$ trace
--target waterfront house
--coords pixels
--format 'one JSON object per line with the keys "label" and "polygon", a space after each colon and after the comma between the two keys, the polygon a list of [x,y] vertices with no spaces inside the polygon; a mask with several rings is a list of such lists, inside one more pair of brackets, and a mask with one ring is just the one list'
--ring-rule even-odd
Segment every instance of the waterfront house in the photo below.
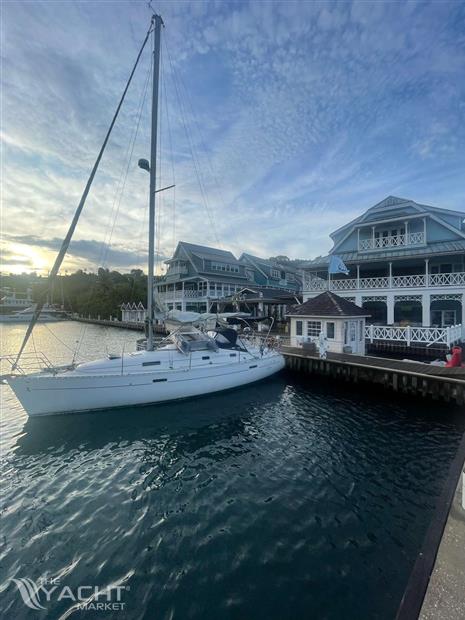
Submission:
{"label": "waterfront house", "polygon": [[248,280],[255,285],[268,288],[279,289],[290,292],[298,293],[301,288],[301,277],[297,268],[288,260],[285,257],[272,259],[264,259],[247,253],[243,253],[238,260],[245,265],[245,272]]}
{"label": "waterfront house", "polygon": [[292,306],[287,313],[290,320],[290,340],[291,346],[299,346],[308,342],[317,342],[321,332],[325,336],[327,351],[339,353],[344,352],[365,355],[365,319],[369,316],[368,312],[354,303],[329,291],[325,291],[313,298],[308,299],[304,304]]}
{"label": "waterfront house", "polygon": [[245,265],[239,262],[230,251],[223,250],[180,241],[172,257],[165,262],[168,266],[167,272],[156,284],[155,300],[162,310],[178,309],[184,311],[206,312],[212,310],[216,300],[231,295],[245,286],[248,282],[245,270]]}
{"label": "waterfront house", "polygon": [[276,321],[285,321],[287,306],[301,303],[301,294],[295,291],[279,288],[255,286],[252,284],[241,289],[234,294],[221,300],[218,304],[218,310],[221,312],[233,311],[247,313],[253,317],[268,317],[272,318]]}
{"label": "waterfront house", "polygon": [[[300,290],[301,280],[297,270],[290,262],[264,259],[247,254],[242,254],[239,260],[229,251],[180,241],[171,259],[164,262],[168,265],[167,273],[156,282],[155,300],[159,308],[164,311],[175,309],[200,312],[219,311],[245,300],[245,295],[254,296],[255,300],[249,299],[249,306],[254,303],[257,309],[260,303],[260,311],[265,313],[269,310],[263,305],[264,297],[269,301],[268,306],[282,306],[274,311],[277,316],[282,317],[290,293],[293,301],[296,293]],[[285,299],[279,298],[283,292]]]}
{"label": "waterfront house", "polygon": [[[391,325],[430,328],[446,328],[465,324],[465,212],[446,209],[417,203],[412,200],[389,196],[352,221],[332,233],[333,247],[328,255],[303,264],[303,301],[315,297],[325,290],[330,290],[366,309],[372,317],[370,322],[376,325],[387,326]],[[351,273],[347,276],[340,274],[328,277],[328,266],[331,255],[340,256]]]}
{"label": "waterfront house", "polygon": [[145,321],[147,315],[147,311],[141,301],[137,305],[134,301],[133,303],[124,303],[120,306],[122,315],[122,322],[131,322],[136,323]]}

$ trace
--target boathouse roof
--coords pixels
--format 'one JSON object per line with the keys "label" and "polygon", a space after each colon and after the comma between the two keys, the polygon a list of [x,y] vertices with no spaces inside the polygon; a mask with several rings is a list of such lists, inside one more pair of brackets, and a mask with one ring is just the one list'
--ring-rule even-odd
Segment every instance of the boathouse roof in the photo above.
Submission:
{"label": "boathouse roof", "polygon": [[294,306],[289,309],[288,316],[305,316],[328,317],[367,317],[372,316],[366,310],[358,306],[354,303],[329,291],[326,291],[302,304]]}

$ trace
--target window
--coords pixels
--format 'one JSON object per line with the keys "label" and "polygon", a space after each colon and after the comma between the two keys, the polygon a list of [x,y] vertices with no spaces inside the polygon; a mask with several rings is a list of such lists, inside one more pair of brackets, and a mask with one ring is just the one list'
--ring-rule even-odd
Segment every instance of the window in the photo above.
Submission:
{"label": "window", "polygon": [[297,320],[299,321],[296,321],[296,335],[298,336],[302,336],[303,334],[303,323],[301,320]]}
{"label": "window", "polygon": [[239,273],[239,266],[235,265],[227,264],[228,263],[214,262],[212,260],[211,265],[211,269],[215,271],[229,272],[234,273]]}
{"label": "window", "polygon": [[350,340],[353,342],[357,341],[356,340],[356,323],[355,321],[351,321],[350,324]]}
{"label": "window", "polygon": [[334,339],[335,337],[335,323],[333,322],[327,322],[326,325],[326,335],[328,339]]}
{"label": "window", "polygon": [[254,279],[254,275],[253,271],[246,269],[245,274],[246,272],[246,276],[249,281],[253,281]]}
{"label": "window", "polygon": [[288,282],[295,282],[295,275],[291,273],[286,273],[286,278]]}
{"label": "window", "polygon": [[315,337],[319,336],[319,335],[321,331],[321,322],[319,321],[308,321],[307,324],[307,335],[310,336]]}
{"label": "window", "polygon": [[280,271],[276,269],[271,269],[271,277],[277,279],[281,278],[280,277]]}

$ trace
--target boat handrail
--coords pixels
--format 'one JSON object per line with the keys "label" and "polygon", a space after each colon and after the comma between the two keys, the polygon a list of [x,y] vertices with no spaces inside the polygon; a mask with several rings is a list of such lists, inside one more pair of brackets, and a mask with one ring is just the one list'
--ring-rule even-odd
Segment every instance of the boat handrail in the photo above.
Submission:
{"label": "boat handrail", "polygon": [[[21,365],[17,364],[15,367],[16,374],[24,375],[32,372],[45,371],[53,372],[59,369],[56,365],[52,363],[48,357],[42,352],[30,352],[28,353],[24,353],[21,359]],[[4,354],[0,356],[0,364],[7,363],[11,368],[15,362],[16,354]]]}

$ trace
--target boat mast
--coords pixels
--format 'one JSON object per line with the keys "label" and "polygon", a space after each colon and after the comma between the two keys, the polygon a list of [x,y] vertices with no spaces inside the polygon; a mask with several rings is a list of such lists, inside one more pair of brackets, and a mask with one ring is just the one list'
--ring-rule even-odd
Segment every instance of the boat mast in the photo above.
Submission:
{"label": "boat mast", "polygon": [[154,347],[153,336],[154,283],[155,239],[155,205],[156,183],[156,165],[157,143],[158,107],[159,74],[160,56],[161,27],[163,24],[163,20],[159,15],[155,15],[151,18],[154,25],[153,68],[152,112],[151,123],[151,146],[150,169],[149,224],[148,271],[147,304],[147,338],[146,351],[152,351]]}

